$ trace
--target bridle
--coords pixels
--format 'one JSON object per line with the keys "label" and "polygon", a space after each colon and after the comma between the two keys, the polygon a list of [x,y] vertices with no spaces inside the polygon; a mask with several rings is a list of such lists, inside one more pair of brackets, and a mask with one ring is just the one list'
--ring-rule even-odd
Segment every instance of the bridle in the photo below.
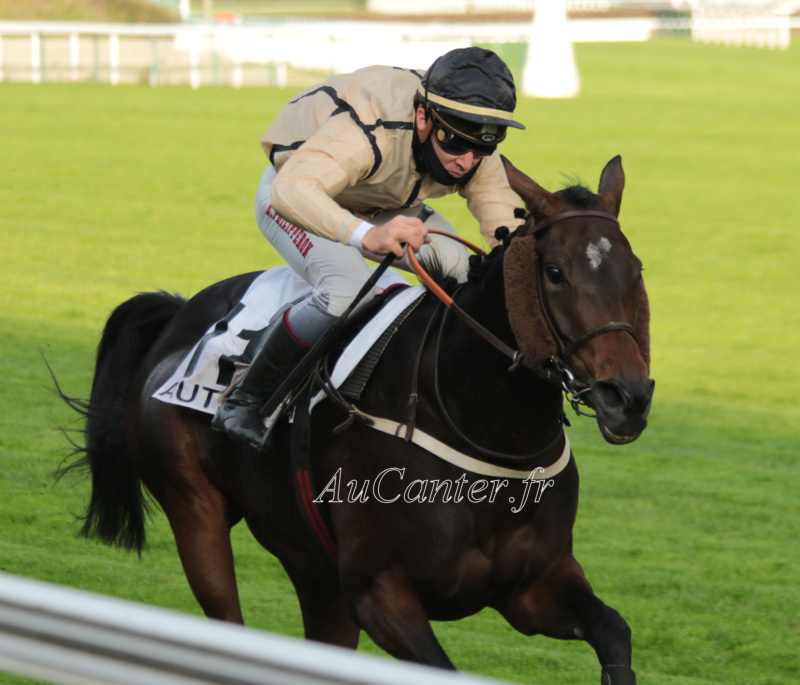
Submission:
{"label": "bridle", "polygon": [[[610,322],[592,329],[572,341],[566,339],[557,326],[544,293],[544,269],[538,264],[537,273],[540,305],[547,325],[558,347],[558,352],[548,358],[545,366],[538,371],[549,380],[558,379],[567,399],[577,414],[591,417],[595,416],[580,409],[581,405],[588,406],[585,396],[590,390],[589,385],[578,379],[568,364],[569,359],[582,347],[591,340],[607,333],[621,331],[630,334],[638,345],[638,339],[633,326],[623,322]],[[443,304],[459,316],[468,326],[512,361],[509,371],[515,370],[524,360],[521,352],[511,348],[466,313],[457,304],[430,276],[420,264],[412,250],[407,249],[408,262],[416,274]],[[533,226],[534,235],[553,224],[576,217],[596,217],[610,221],[619,227],[619,221],[614,214],[596,210],[570,210],[553,215]],[[431,229],[427,232],[445,236],[461,243],[477,254],[485,256],[485,251],[459,236],[448,232]]]}
{"label": "bridle", "polygon": [[[537,269],[538,287],[540,305],[549,329],[558,347],[558,353],[550,356],[547,361],[550,368],[545,367],[541,372],[550,379],[554,375],[552,369],[560,380],[564,392],[576,414],[596,418],[595,415],[581,410],[580,405],[588,406],[584,397],[591,389],[586,383],[578,380],[569,365],[569,360],[578,350],[595,337],[611,332],[619,331],[628,332],[638,344],[636,332],[632,326],[623,322],[610,322],[589,330],[581,336],[569,342],[565,338],[556,324],[548,302],[544,294],[544,269],[539,265]],[[572,210],[556,214],[534,225],[533,230],[534,235],[556,223],[576,217],[595,217],[607,220],[619,227],[619,220],[614,214],[596,210]]]}

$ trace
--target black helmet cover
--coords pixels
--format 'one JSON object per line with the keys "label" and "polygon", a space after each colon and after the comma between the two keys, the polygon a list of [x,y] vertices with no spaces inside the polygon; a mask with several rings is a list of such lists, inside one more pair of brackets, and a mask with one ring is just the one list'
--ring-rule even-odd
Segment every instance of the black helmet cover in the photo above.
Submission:
{"label": "black helmet cover", "polygon": [[477,47],[454,49],[438,58],[425,74],[418,89],[418,98],[450,121],[455,118],[481,124],[490,124],[504,127],[509,126],[524,130],[525,126],[513,120],[513,114],[516,104],[515,87],[512,74],[504,62],[492,51]]}

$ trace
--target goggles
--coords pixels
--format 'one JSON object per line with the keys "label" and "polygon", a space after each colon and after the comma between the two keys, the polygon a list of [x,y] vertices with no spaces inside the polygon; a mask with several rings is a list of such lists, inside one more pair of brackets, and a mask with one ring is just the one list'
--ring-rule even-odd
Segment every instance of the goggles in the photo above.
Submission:
{"label": "goggles", "polygon": [[444,152],[457,156],[471,151],[477,159],[489,156],[496,150],[496,145],[487,146],[481,145],[462,137],[453,131],[445,128],[439,125],[434,125],[434,135],[437,142]]}
{"label": "goggles", "polygon": [[433,108],[428,108],[434,119],[434,127],[433,134],[442,150],[449,154],[458,156],[470,151],[478,158],[488,157],[497,149],[497,143],[505,137],[505,127],[493,125],[482,125],[478,131],[471,135],[465,131],[460,131],[447,121]]}

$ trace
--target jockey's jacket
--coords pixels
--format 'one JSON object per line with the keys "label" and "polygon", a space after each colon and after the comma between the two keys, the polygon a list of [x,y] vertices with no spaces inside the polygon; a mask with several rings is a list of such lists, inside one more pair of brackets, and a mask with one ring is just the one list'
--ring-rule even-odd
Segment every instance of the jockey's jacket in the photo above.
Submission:
{"label": "jockey's jacket", "polygon": [[417,206],[428,198],[436,198],[457,192],[466,199],[468,208],[480,224],[481,233],[491,246],[497,244],[493,234],[498,226],[504,225],[513,230],[523,222],[513,216],[520,200],[510,187],[498,151],[482,160],[475,174],[463,187],[442,185],[417,171],[412,149],[412,141],[415,134],[413,100],[423,72],[384,66],[371,66],[349,74],[335,76],[298,94],[279,114],[261,139],[262,147],[278,172],[272,187],[272,203],[276,212],[299,227],[326,238],[346,243],[358,225],[383,210]]}

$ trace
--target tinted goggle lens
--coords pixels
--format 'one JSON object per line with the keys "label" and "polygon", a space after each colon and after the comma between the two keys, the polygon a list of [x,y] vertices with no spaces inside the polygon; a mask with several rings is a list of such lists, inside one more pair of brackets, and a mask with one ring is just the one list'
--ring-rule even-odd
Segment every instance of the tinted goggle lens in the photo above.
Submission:
{"label": "tinted goggle lens", "polygon": [[492,154],[496,149],[497,145],[479,145],[472,141],[466,139],[454,132],[440,125],[436,125],[435,130],[436,139],[442,149],[449,154],[462,155],[471,150],[476,157],[486,157]]}

